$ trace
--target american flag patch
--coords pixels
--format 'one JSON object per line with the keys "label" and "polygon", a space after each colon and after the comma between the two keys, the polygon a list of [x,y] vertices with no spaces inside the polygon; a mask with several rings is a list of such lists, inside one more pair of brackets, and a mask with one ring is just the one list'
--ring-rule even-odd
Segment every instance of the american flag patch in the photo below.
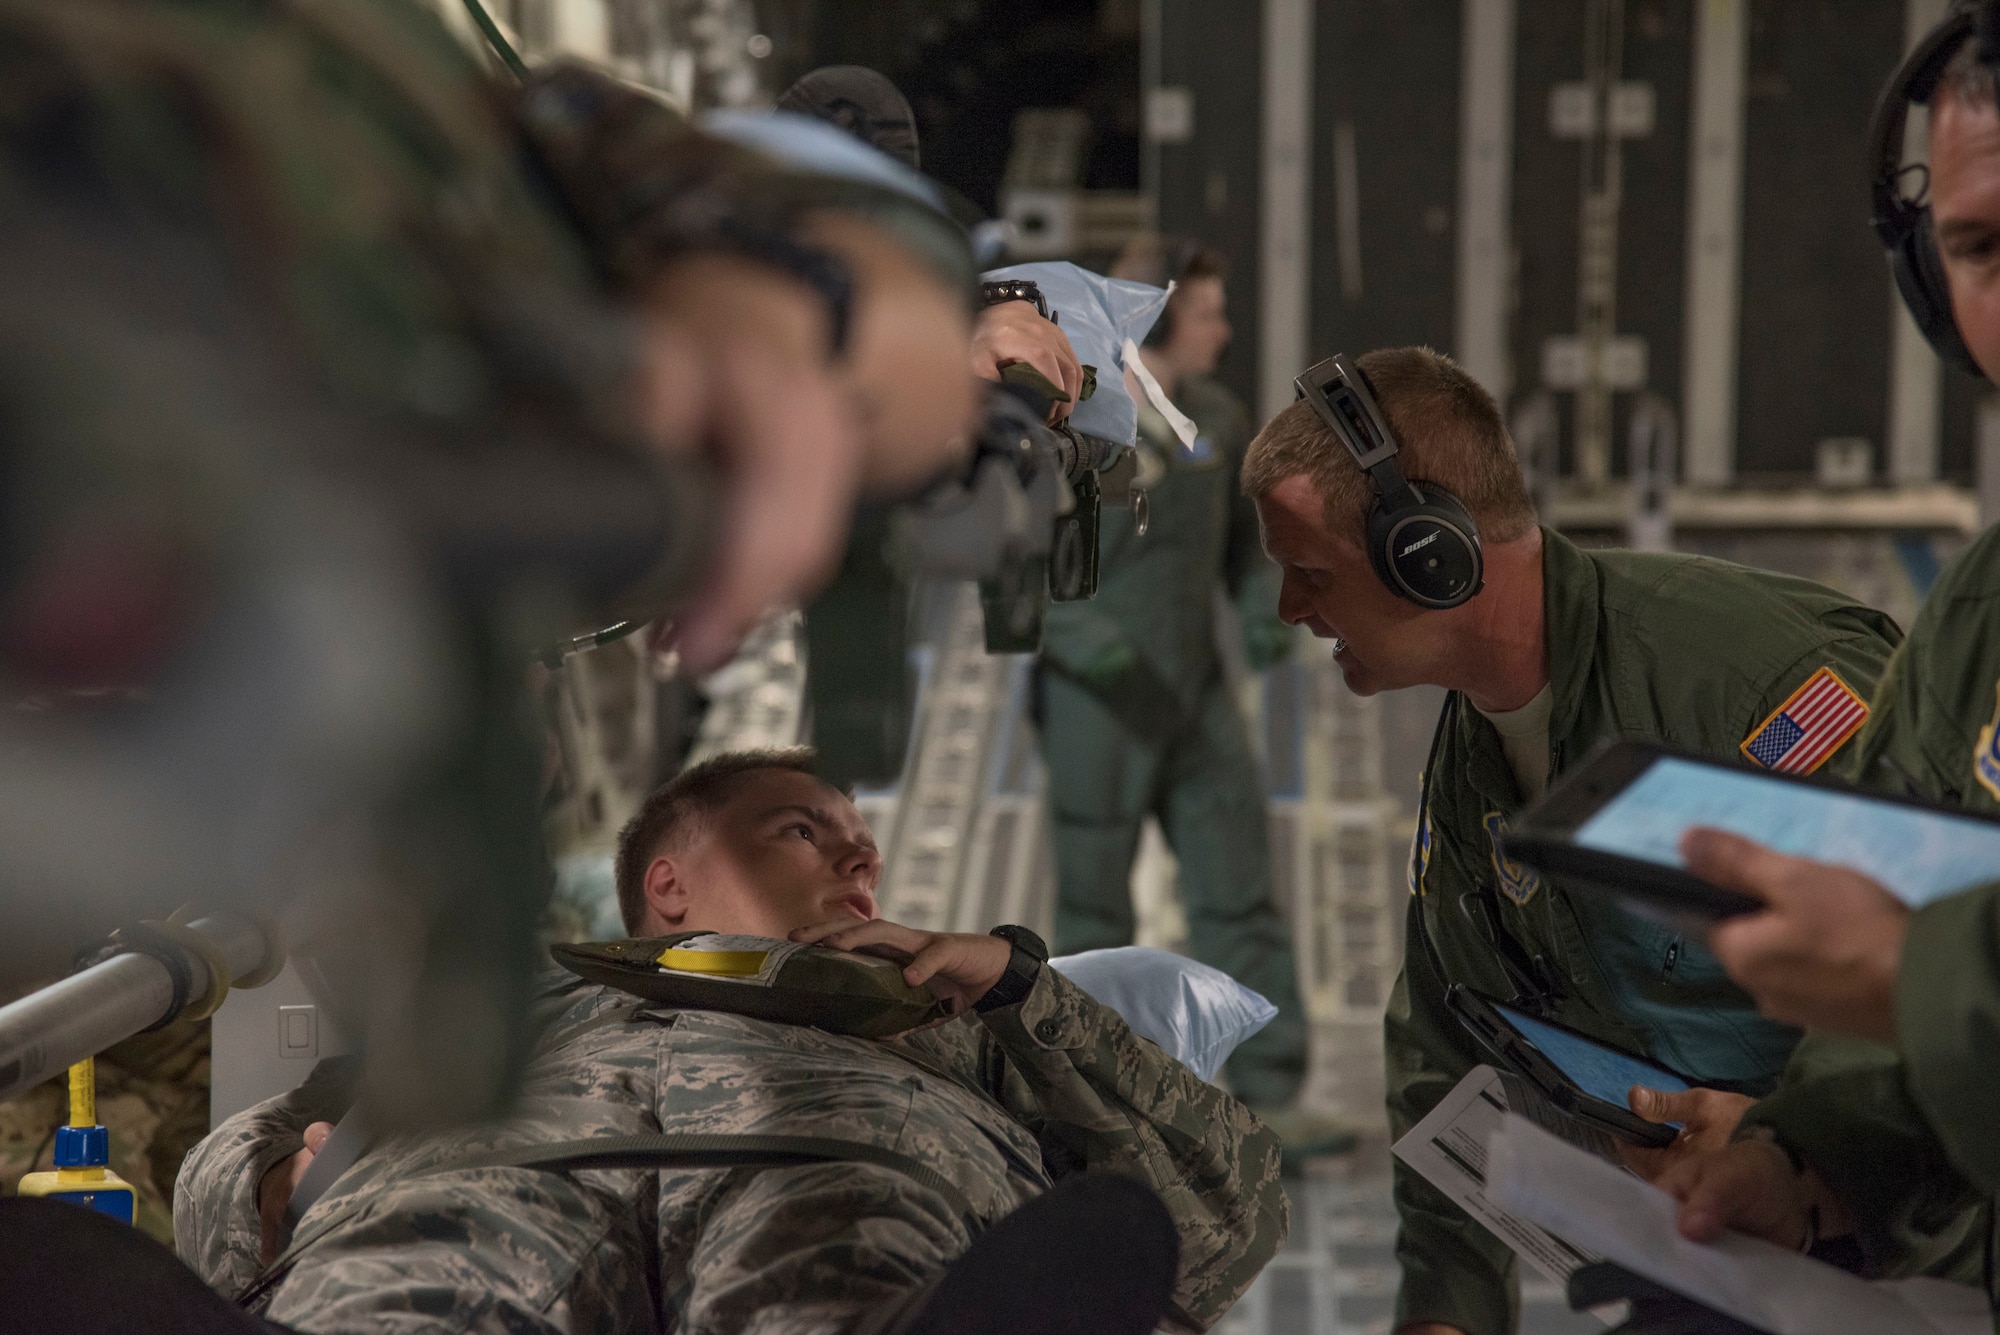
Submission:
{"label": "american flag patch", "polygon": [[1760,767],[1791,774],[1811,774],[1865,723],[1869,712],[1867,704],[1829,667],[1821,667],[1741,744],[1741,753]]}

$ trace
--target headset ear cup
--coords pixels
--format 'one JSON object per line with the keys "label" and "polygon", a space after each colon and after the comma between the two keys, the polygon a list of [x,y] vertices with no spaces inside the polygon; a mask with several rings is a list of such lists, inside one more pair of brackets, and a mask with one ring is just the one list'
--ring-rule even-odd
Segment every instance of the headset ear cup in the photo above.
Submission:
{"label": "headset ear cup", "polygon": [[1401,512],[1390,510],[1383,506],[1378,498],[1370,508],[1367,520],[1367,548],[1374,570],[1382,584],[1394,594],[1407,600],[1409,596],[1396,579],[1390,565],[1389,554],[1393,522]]}
{"label": "headset ear cup", "polygon": [[[1370,511],[1368,535],[1370,560],[1379,578],[1392,593],[1427,609],[1444,609],[1459,606],[1476,596],[1483,586],[1483,557],[1476,522],[1458,498],[1435,486],[1414,484],[1423,498],[1420,503],[1391,509],[1378,502]],[[1427,549],[1415,562],[1397,560],[1399,555],[1406,557],[1419,548]]]}
{"label": "headset ear cup", "polygon": [[1956,326],[1951,303],[1949,286],[1935,241],[1930,212],[1926,207],[1898,245],[1890,250],[1891,267],[1897,288],[1918,329],[1941,359],[1976,378],[1986,378]]}

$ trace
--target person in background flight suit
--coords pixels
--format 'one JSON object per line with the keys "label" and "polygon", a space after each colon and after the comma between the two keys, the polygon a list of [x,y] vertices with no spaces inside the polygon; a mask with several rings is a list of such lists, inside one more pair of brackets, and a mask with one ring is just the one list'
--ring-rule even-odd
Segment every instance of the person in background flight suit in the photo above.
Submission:
{"label": "person in background flight suit", "polygon": [[[1813,1027],[1778,1093],[1747,1111],[1738,1140],[1675,1166],[1659,1183],[1682,1198],[1681,1231],[1703,1241],[1727,1227],[1785,1245],[1853,1230],[1871,1273],[1918,1271],[1985,1285],[2000,1314],[2000,1245],[1992,1225],[2000,1186],[2000,1139],[1993,1134],[2000,1095],[2000,883],[1911,909],[1853,870],[1785,856],[1720,831],[1692,831],[1683,849],[1695,874],[1770,901],[1770,911],[1729,921],[1710,934],[1717,956],[1770,1014]],[[1847,776],[1870,788],[2000,817],[2000,526],[1987,529],[1942,573],[1878,690]],[[1988,379],[2000,376],[2000,122],[1993,73],[1972,34],[1953,48],[1930,102],[1928,201],[1956,334]]]}
{"label": "person in background flight suit", "polygon": [[[1389,1112],[1397,1136],[1423,1117],[1483,1056],[1444,1003],[1449,984],[1465,984],[1732,1091],[1767,1091],[1799,1037],[1792,1027],[1763,1019],[1700,945],[1622,911],[1601,895],[1574,895],[1499,857],[1496,842],[1514,813],[1609,738],[1649,737],[1714,754],[1785,765],[1792,751],[1772,752],[1787,706],[1811,690],[1844,698],[1854,725],[1900,634],[1887,616],[1802,580],[1695,556],[1584,550],[1538,524],[1512,446],[1493,398],[1447,358],[1422,347],[1372,351],[1357,360],[1401,445],[1404,476],[1450,491],[1478,524],[1484,559],[1484,589],[1454,608],[1425,608],[1391,593],[1363,548],[1372,487],[1306,401],[1285,409],[1253,441],[1243,471],[1270,552],[1285,574],[1280,614],[1330,640],[1348,686],[1362,695],[1424,683],[1450,688],[1424,774],[1424,795],[1411,862],[1406,958],[1386,1013]],[[1397,1165],[1399,1332],[1503,1335],[1519,1316],[1512,1252],[1433,1188]],[[1711,1088],[1701,1119],[1730,1124],[1745,1099]],[[1851,729],[1796,739],[1817,766],[1845,741]]]}
{"label": "person in background flight suit", "polygon": [[1062,954],[1131,944],[1135,929],[1129,877],[1145,817],[1155,816],[1176,856],[1192,954],[1263,994],[1280,1012],[1271,1024],[1237,1050],[1225,1068],[1233,1090],[1276,1123],[1292,1152],[1337,1147],[1339,1130],[1292,1109],[1307,1065],[1307,1033],[1296,984],[1290,932],[1273,899],[1264,784],[1216,642],[1215,591],[1224,585],[1240,609],[1246,657],[1254,670],[1269,668],[1288,651],[1291,631],[1276,618],[1277,573],[1258,550],[1254,517],[1235,486],[1249,427],[1244,407],[1210,375],[1229,340],[1222,256],[1200,245],[1144,236],[1127,247],[1111,274],[1159,285],[1180,284],[1140,353],[1166,394],[1195,422],[1198,433],[1190,452],[1139,394],[1138,486],[1146,495],[1151,520],[1142,536],[1130,509],[1106,507],[1102,519],[1100,587],[1096,599],[1050,606],[1037,681],[1041,750],[1046,765],[1058,887],[1054,948]]}

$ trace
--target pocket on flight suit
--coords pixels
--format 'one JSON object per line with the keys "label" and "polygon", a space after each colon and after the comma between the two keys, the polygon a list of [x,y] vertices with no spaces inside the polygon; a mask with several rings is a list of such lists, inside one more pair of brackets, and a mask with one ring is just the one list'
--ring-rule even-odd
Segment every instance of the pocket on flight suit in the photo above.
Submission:
{"label": "pocket on flight suit", "polygon": [[1725,1086],[1766,1087],[1783,1064],[1798,1032],[1758,1016],[1749,998],[1728,978],[1719,961],[1698,942],[1632,914],[1604,896],[1571,896],[1571,909],[1624,1022],[1651,1040],[1647,1045],[1655,1059],[1697,1079]]}

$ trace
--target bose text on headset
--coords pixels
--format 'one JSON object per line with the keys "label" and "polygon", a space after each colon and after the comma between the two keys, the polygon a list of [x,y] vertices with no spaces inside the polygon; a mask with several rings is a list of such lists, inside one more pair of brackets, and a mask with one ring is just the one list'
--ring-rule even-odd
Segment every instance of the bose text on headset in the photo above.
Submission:
{"label": "bose text on headset", "polygon": [[1377,576],[1393,594],[1425,608],[1442,609],[1463,605],[1483,588],[1483,557],[1476,523],[1467,508],[1445,489],[1404,475],[1399,441],[1379,405],[1365,374],[1342,353],[1314,365],[1294,380],[1295,389],[1351,455],[1368,480],[1374,499],[1368,514],[1365,545]]}

